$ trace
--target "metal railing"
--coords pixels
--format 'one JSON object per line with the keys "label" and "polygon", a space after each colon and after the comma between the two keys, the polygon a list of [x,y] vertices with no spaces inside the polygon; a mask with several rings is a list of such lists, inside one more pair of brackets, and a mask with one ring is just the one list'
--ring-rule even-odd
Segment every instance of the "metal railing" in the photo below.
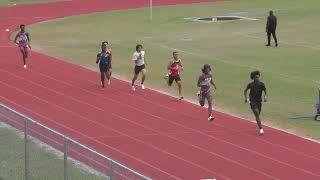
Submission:
{"label": "metal railing", "polygon": [[[69,137],[38,122],[24,115],[5,105],[0,102],[0,120],[9,125],[23,132],[24,134],[24,158],[24,172],[23,176],[25,180],[30,180],[34,176],[30,170],[30,165],[33,159],[29,156],[35,156],[29,151],[30,147],[28,145],[30,142],[31,137],[63,153],[63,164],[61,170],[61,178],[56,178],[67,180],[74,179],[71,172],[68,167],[68,160],[72,159],[80,162],[100,173],[106,176],[106,179],[115,180],[151,180],[151,178],[144,176],[144,175],[133,170],[92,149]],[[75,179],[81,179],[79,176]]]}

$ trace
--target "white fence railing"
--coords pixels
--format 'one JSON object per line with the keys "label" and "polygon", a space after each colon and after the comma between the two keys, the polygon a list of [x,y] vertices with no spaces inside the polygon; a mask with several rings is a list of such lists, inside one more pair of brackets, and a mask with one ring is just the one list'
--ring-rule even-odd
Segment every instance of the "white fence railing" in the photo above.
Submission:
{"label": "white fence railing", "polygon": [[[68,160],[72,159],[76,160],[102,174],[106,176],[106,179],[115,180],[151,180],[151,178],[144,176],[144,175],[133,170],[120,163],[119,163],[89,147],[84,145],[73,139],[42,124],[28,117],[5,105],[0,102],[0,121],[10,125],[24,133],[24,155],[23,159],[24,163],[24,172],[22,176],[26,180],[32,179],[34,170],[29,168],[32,161],[31,156],[33,156],[29,150],[28,145],[31,137],[36,139],[63,153],[63,169],[61,173],[61,179],[67,180],[74,179],[71,171],[68,171]],[[81,179],[78,176],[77,179]]]}

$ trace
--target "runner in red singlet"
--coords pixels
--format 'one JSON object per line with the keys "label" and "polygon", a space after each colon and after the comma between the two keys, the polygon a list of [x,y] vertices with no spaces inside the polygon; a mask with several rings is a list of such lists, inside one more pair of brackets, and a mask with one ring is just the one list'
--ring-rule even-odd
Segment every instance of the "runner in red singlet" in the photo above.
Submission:
{"label": "runner in red singlet", "polygon": [[171,86],[174,80],[177,83],[179,92],[179,100],[181,100],[183,99],[182,92],[182,87],[181,82],[180,71],[183,70],[182,64],[181,60],[178,55],[178,52],[174,51],[173,53],[173,57],[171,58],[167,67],[170,72],[168,75],[167,82],[169,86]]}

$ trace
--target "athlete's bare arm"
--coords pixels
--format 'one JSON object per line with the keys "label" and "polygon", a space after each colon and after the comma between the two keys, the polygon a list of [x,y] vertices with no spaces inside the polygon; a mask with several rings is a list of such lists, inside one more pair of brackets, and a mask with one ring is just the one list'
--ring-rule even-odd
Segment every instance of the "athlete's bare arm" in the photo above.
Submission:
{"label": "athlete's bare arm", "polygon": [[96,64],[98,64],[100,62],[100,58],[97,56],[96,60]]}
{"label": "athlete's bare arm", "polygon": [[183,68],[181,60],[179,62],[179,67],[182,72],[183,70]]}
{"label": "athlete's bare arm", "polygon": [[247,87],[244,91],[245,103],[249,102],[248,101],[248,94],[247,96],[249,88]]}
{"label": "athlete's bare arm", "polygon": [[201,86],[202,76],[199,76],[197,84],[198,89],[197,93],[198,97],[200,94]]}
{"label": "athlete's bare arm", "polygon": [[144,62],[146,66],[147,64],[147,59],[145,54],[144,56]]}
{"label": "athlete's bare arm", "polygon": [[26,34],[28,41],[28,45],[31,50],[30,39],[29,33],[26,33]]}
{"label": "athlete's bare arm", "polygon": [[14,43],[18,45],[17,38],[18,40],[18,33],[17,33],[14,39]]}
{"label": "athlete's bare arm", "polygon": [[211,84],[214,88],[215,91],[217,89],[214,81],[213,82],[213,78],[212,77],[210,82]]}
{"label": "athlete's bare arm", "polygon": [[109,65],[110,67],[108,68],[112,69],[112,53],[111,49],[109,49],[110,57],[110,61]]}
{"label": "athlete's bare arm", "polygon": [[169,60],[169,62],[167,66],[167,69],[170,70],[171,70],[172,60]]}

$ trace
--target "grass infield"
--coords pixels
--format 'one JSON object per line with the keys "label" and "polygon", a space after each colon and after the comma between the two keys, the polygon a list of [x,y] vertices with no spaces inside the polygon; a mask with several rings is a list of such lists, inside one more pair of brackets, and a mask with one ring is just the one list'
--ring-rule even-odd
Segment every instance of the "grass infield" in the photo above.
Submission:
{"label": "grass infield", "polygon": [[[3,124],[0,121],[0,176],[1,174],[0,180],[19,180],[24,179],[24,146],[23,133]],[[64,175],[63,166],[64,162],[61,153],[57,153],[57,151],[54,151],[46,146],[42,145],[31,140],[28,147],[29,149],[29,179],[36,180],[52,180],[63,179]],[[73,162],[69,161],[68,164],[69,179],[88,180],[102,180],[107,178],[90,173],[83,169],[79,168],[79,166]]]}

